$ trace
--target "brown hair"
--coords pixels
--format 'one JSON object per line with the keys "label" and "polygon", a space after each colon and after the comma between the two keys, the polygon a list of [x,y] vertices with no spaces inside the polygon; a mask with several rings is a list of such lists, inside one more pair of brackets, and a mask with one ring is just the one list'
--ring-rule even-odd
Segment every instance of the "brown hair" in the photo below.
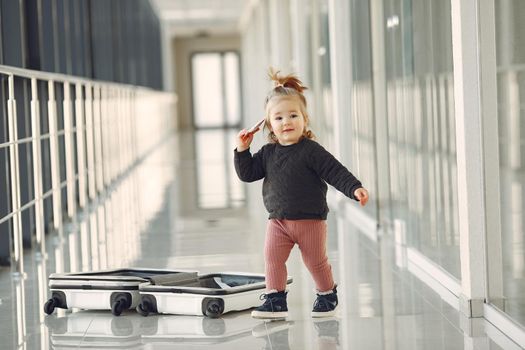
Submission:
{"label": "brown hair", "polygon": [[[303,91],[307,89],[295,74],[279,75],[280,71],[276,70],[271,66],[269,69],[268,75],[270,79],[274,83],[274,87],[268,92],[265,102],[266,118],[265,127],[270,131],[270,120],[268,104],[274,98],[297,97],[300,102],[301,112],[305,120],[305,129],[302,136],[311,139],[316,138],[312,131],[308,129],[309,119],[307,111],[307,103]],[[267,136],[270,143],[276,143],[277,139],[271,130]]]}

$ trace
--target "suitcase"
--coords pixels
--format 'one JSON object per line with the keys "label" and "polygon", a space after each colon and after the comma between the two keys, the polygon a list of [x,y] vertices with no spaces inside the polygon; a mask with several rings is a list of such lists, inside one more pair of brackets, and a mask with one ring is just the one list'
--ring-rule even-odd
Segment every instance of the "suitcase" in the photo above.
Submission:
{"label": "suitcase", "polygon": [[[260,296],[266,288],[264,274],[220,273],[199,275],[195,272],[168,276],[161,276],[139,285],[140,301],[136,310],[145,317],[152,313],[187,315],[203,315],[214,318],[231,311],[239,311],[249,309],[257,306],[261,303]],[[293,282],[292,277],[287,277],[287,285]]]}
{"label": "suitcase", "polygon": [[155,276],[175,276],[180,273],[187,273],[187,271],[177,271],[157,269],[133,269],[120,269],[75,273],[51,274],[49,278],[49,286],[51,293],[51,298],[44,304],[44,312],[51,315],[56,307],[65,309],[72,308],[76,308],[92,310],[111,310],[114,316],[119,316],[125,309],[136,308],[140,298],[139,291],[139,285],[150,280]]}

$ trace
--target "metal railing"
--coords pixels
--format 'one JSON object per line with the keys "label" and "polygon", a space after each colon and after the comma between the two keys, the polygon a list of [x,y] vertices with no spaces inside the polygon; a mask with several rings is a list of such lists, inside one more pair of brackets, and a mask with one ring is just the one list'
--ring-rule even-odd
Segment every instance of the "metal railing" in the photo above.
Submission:
{"label": "metal railing", "polygon": [[[23,254],[23,233],[33,229],[38,253],[45,256],[46,218],[44,212],[44,200],[52,199],[52,223],[48,229],[60,232],[64,221],[71,219],[81,210],[105,192],[113,183],[151,150],[160,141],[172,133],[174,125],[174,107],[177,98],[172,94],[129,85],[97,81],[59,74],[28,70],[0,65],[2,99],[6,106],[7,115],[0,115],[0,122],[6,123],[2,118],[7,119],[7,142],[0,142],[0,152],[6,152],[6,171],[0,174],[10,178],[5,180],[7,198],[0,198],[8,206],[8,213],[0,217],[0,225],[9,224],[10,261],[14,275],[24,275]],[[28,178],[21,179],[20,147],[24,147],[24,173],[32,178],[32,189],[23,188],[31,194],[24,204],[21,198],[22,183],[31,184]],[[22,217],[24,211],[34,212],[34,227],[24,227]],[[45,189],[43,183],[44,171],[50,172],[51,188]],[[19,130],[29,134],[19,138]],[[47,132],[42,132],[42,125],[47,126]],[[50,145],[43,150],[43,142]],[[65,200],[61,196],[65,190]]]}

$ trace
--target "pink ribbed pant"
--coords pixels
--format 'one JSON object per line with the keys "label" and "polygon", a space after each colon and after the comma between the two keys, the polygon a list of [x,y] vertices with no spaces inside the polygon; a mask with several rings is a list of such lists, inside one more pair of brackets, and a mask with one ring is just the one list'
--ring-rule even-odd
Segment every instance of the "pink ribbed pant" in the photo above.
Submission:
{"label": "pink ribbed pant", "polygon": [[334,287],[334,283],[331,266],[328,262],[328,258],[326,252],[326,247],[327,225],[325,220],[288,220],[270,219],[268,222],[266,236],[264,253],[265,257],[265,270],[267,289],[272,290],[282,291],[286,289],[287,272],[286,263],[290,253],[296,243],[299,247],[304,262],[311,274],[318,290],[322,292],[330,290]]}

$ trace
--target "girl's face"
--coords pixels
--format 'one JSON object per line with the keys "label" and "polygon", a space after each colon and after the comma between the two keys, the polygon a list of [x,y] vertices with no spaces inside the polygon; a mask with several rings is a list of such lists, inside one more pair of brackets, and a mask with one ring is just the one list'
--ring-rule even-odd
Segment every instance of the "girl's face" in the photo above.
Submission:
{"label": "girl's face", "polygon": [[284,97],[275,97],[269,102],[268,111],[270,122],[270,131],[273,131],[277,138],[278,142],[282,145],[291,145],[299,142],[302,136],[306,126],[305,116],[303,115],[299,98],[294,96],[288,96]]}

